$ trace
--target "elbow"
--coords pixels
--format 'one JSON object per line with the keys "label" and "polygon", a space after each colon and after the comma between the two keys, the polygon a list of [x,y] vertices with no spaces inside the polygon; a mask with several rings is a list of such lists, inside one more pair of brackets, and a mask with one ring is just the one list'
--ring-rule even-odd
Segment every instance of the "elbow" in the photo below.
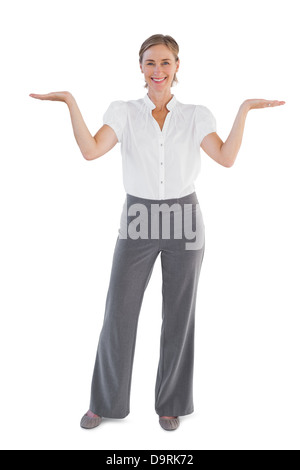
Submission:
{"label": "elbow", "polygon": [[89,153],[82,153],[83,156],[85,160],[90,161],[94,159],[95,157],[93,156]]}
{"label": "elbow", "polygon": [[96,154],[96,148],[94,146],[87,149],[81,149],[81,152],[85,160],[89,160],[87,161],[93,160],[99,156],[97,155]]}
{"label": "elbow", "polygon": [[235,154],[230,152],[231,153],[225,151],[225,148],[223,148],[224,144],[222,144],[222,145],[220,148],[219,157],[218,159],[220,164],[225,167],[228,168],[232,167],[234,163],[236,156]]}
{"label": "elbow", "polygon": [[234,160],[226,160],[223,164],[223,166],[227,168],[231,168],[233,166],[234,162]]}
{"label": "elbow", "polygon": [[98,153],[94,152],[93,153],[89,152],[82,152],[82,154],[85,160],[91,161],[96,159],[102,156],[103,155],[102,153]]}
{"label": "elbow", "polygon": [[226,158],[223,158],[223,163],[222,161],[223,166],[227,168],[231,168],[234,164],[236,157],[236,155],[234,155],[230,154],[232,155],[227,155]]}

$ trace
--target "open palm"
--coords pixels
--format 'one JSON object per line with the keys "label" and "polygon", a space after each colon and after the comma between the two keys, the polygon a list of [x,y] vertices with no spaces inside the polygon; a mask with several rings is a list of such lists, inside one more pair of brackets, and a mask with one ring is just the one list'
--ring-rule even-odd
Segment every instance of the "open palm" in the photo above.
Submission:
{"label": "open palm", "polygon": [[70,92],[66,91],[61,91],[63,92],[53,92],[46,94],[30,94],[29,96],[34,98],[37,99],[43,100],[60,101],[65,102],[69,99],[70,95]]}
{"label": "open palm", "polygon": [[280,106],[286,103],[285,102],[285,101],[272,100],[258,99],[249,99],[244,102],[247,106],[249,110],[252,109],[257,109],[269,107],[273,107]]}

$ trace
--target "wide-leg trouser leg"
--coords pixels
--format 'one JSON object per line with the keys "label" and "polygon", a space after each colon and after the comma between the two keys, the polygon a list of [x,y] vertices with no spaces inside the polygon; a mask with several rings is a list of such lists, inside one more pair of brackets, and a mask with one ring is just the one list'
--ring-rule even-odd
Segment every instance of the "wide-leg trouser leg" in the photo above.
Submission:
{"label": "wide-leg trouser leg", "polygon": [[163,319],[161,337],[161,348],[155,393],[155,406],[158,416],[182,416],[190,414],[194,411],[193,394],[194,350],[195,322],[195,313],[198,283],[205,247],[204,243],[201,249],[187,251],[183,248],[182,240],[174,241],[170,246],[162,250],[161,255],[163,282],[163,304],[162,313]]}
{"label": "wide-leg trouser leg", "polygon": [[114,253],[109,287],[107,297],[103,327],[100,336],[92,383],[90,410],[101,417],[122,419],[130,413],[130,391],[138,321],[144,293],[150,279],[156,259],[159,252],[150,240],[142,240],[122,239],[118,238]]}

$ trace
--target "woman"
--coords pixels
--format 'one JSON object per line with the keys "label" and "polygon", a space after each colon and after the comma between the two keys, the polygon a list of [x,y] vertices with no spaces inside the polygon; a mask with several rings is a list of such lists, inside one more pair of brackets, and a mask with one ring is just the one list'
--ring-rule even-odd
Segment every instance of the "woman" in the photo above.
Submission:
{"label": "woman", "polygon": [[141,72],[144,76],[148,93],[138,100],[112,102],[104,115],[103,125],[94,137],[89,133],[74,97],[68,92],[55,92],[44,95],[30,94],[32,98],[65,102],[69,109],[76,140],[85,159],[92,160],[101,157],[121,141],[124,184],[126,195],[113,260],[103,325],[98,347],[92,384],[90,408],[81,421],[81,427],[89,429],[99,426],[103,417],[123,419],[129,414],[131,379],[138,320],[144,293],[149,281],[157,256],[161,255],[163,285],[163,316],[161,340],[161,351],[156,384],[155,407],[162,428],[169,431],[177,429],[180,423],[179,417],[194,412],[193,397],[194,335],[196,299],[199,278],[205,247],[204,225],[194,185],[200,166],[200,147],[216,162],[226,167],[233,165],[241,145],[247,113],[252,109],[279,106],[285,102],[259,99],[248,99],[241,104],[231,131],[224,143],[217,133],[215,118],[205,106],[180,103],[171,92],[171,87],[178,81],[176,75],[180,65],[178,44],[172,37],[156,34],[147,39],[141,46],[139,56]]}

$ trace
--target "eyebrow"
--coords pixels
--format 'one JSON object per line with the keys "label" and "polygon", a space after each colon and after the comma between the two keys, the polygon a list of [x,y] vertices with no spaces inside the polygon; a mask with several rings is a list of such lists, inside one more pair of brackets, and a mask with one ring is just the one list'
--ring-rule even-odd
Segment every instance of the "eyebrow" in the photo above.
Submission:
{"label": "eyebrow", "polygon": [[[149,60],[146,60],[146,62],[149,61],[153,61],[153,62],[155,61],[151,59],[147,59]],[[162,59],[162,61],[168,60],[172,60],[170,59]]]}

